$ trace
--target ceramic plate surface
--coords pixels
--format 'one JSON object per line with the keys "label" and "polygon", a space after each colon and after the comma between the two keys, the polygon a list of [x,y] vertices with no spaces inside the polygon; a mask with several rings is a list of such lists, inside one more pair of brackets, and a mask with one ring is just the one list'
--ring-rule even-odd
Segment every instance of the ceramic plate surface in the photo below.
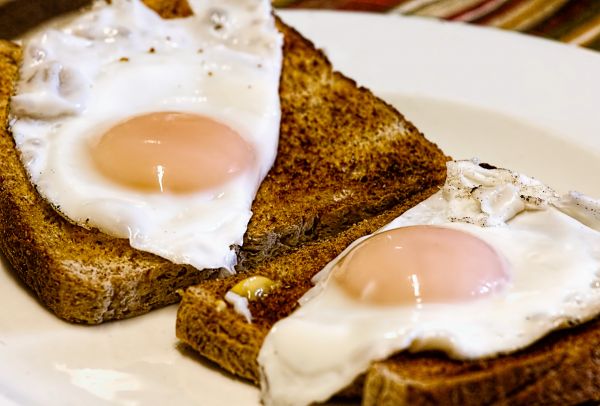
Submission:
{"label": "ceramic plate surface", "polygon": [[[430,138],[455,158],[478,157],[484,161],[518,170],[540,179],[562,192],[576,189],[600,198],[600,183],[596,180],[600,169],[600,54],[519,34],[423,19],[355,13],[293,11],[280,13],[282,17],[325,50],[336,68],[396,106]],[[181,350],[174,335],[176,305],[137,318],[93,327],[71,325],[60,320],[44,309],[12,274],[5,260],[0,265],[0,403],[23,405],[162,405],[166,404],[231,405],[254,405],[259,403],[258,391],[250,385],[230,377],[194,355]]]}

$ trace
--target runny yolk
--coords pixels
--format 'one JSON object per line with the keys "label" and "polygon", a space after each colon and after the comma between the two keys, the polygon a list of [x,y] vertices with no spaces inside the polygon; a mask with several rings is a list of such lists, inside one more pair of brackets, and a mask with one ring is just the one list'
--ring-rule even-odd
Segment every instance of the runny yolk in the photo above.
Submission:
{"label": "runny yolk", "polygon": [[98,143],[92,147],[91,153],[93,160],[103,175],[125,186],[143,191],[158,192],[187,193],[208,190],[225,183],[252,166],[255,160],[254,150],[239,134],[227,126],[210,118],[195,114],[171,112],[158,112],[137,116],[116,125],[103,134]]}
{"label": "runny yolk", "polygon": [[452,302],[464,301],[487,295],[504,286],[509,280],[508,270],[503,260],[490,245],[471,234],[454,229],[425,225],[399,228],[377,234],[365,240],[349,252],[333,269],[334,280],[344,291],[357,300],[372,304],[383,305],[395,305]]}

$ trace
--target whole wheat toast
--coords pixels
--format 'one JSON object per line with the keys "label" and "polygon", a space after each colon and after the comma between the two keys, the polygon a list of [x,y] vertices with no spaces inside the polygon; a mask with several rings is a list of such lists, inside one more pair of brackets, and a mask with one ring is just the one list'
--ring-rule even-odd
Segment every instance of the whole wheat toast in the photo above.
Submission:
{"label": "whole wheat toast", "polygon": [[[504,356],[473,361],[457,361],[437,352],[413,353],[401,352],[387,360],[373,363],[366,372],[337,395],[343,397],[362,398],[362,405],[568,405],[600,401],[600,317],[580,326],[552,333],[524,350]],[[232,278],[204,282],[185,291],[177,314],[176,333],[178,338],[201,354],[231,373],[259,384],[259,371],[256,359],[264,339],[274,323],[290,314],[298,305],[297,301],[312,285],[310,279],[355,239],[378,229],[427,196],[429,191],[425,190],[420,194],[377,216],[367,219],[332,237],[310,244],[256,268],[252,272],[239,274]],[[224,296],[235,284],[251,275],[261,275],[280,283],[280,287],[261,299],[248,302],[252,323],[224,302]]]}
{"label": "whole wheat toast", "polygon": [[[285,35],[284,65],[280,89],[282,116],[278,156],[273,167],[260,188],[252,207],[253,214],[239,254],[241,269],[248,269],[308,242],[334,235],[358,221],[375,215],[422,191],[440,185],[444,180],[446,156],[391,107],[340,74],[334,73],[325,57],[297,33],[279,21],[278,27]],[[72,225],[55,212],[36,192],[29,182],[6,125],[1,125],[0,133],[0,249],[12,265],[14,271],[48,308],[66,320],[90,324],[137,315],[178,300],[177,290],[197,283],[216,274],[216,270],[199,271],[188,266],[176,265],[154,255],[130,248],[127,241]],[[21,52],[17,45],[0,41],[0,122],[7,124],[10,95],[14,92]],[[180,0],[146,0],[165,17],[189,14],[190,9]]]}
{"label": "whole wheat toast", "polygon": [[[524,350],[511,354],[473,361],[457,361],[437,352],[415,353],[401,352],[387,360],[373,363],[370,368],[336,396],[362,399],[363,405],[477,405],[488,404],[543,405],[596,404],[600,399],[600,317],[580,326],[552,333]],[[377,215],[368,217],[343,231],[323,237],[288,254],[280,256],[226,280],[207,281],[185,290],[178,312],[176,330],[177,337],[189,346],[224,369],[255,384],[259,385],[259,371],[256,359],[263,341],[273,324],[289,314],[296,308],[298,299],[312,286],[310,279],[354,240],[381,227],[437,190],[436,185],[431,185],[412,195],[404,195],[400,202]],[[245,318],[224,301],[225,294],[241,280],[254,275],[265,276],[280,283],[279,288],[260,300],[248,302],[253,323],[248,323]]]}

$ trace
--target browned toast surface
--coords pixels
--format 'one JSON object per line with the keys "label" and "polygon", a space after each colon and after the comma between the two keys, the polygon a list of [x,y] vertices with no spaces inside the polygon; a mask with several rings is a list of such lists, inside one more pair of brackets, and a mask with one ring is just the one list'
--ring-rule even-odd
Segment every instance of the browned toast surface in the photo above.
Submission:
{"label": "browned toast surface", "polygon": [[264,181],[254,202],[251,226],[264,231],[270,238],[258,240],[248,233],[244,242],[243,263],[252,265],[257,258],[269,257],[305,242],[334,235],[355,223],[392,207],[422,190],[442,183],[445,177],[445,156],[435,145],[426,140],[412,124],[406,120],[393,108],[364,88],[358,88],[355,82],[334,71],[325,55],[293,29],[278,21],[278,27],[285,37],[283,66],[280,88],[282,117],[280,134],[281,140],[275,164]]}
{"label": "browned toast surface", "polygon": [[[380,213],[420,191],[441,184],[445,175],[445,155],[392,108],[376,98],[367,89],[358,89],[352,81],[334,72],[325,57],[297,33],[282,23],[277,24],[285,36],[284,63],[280,92],[282,115],[280,142],[276,162],[260,188],[252,208],[254,215],[249,225],[240,254],[241,267],[250,268],[304,243],[336,234],[358,221]],[[36,192],[28,180],[6,125],[1,125],[0,137],[0,248],[11,264],[15,272],[46,306],[66,320],[91,324],[138,315],[178,300],[177,290],[197,283],[214,275],[216,270],[198,271],[188,266],[176,265],[154,255],[131,249],[127,241],[72,225],[57,214]],[[17,79],[21,48],[8,42],[0,42],[0,122],[7,124],[9,99]],[[178,0],[156,0],[148,2],[169,17],[190,11]]]}
{"label": "browned toast surface", "polygon": [[[373,363],[367,372],[342,392],[342,396],[361,397],[364,405],[570,405],[600,400],[600,317],[580,326],[552,333],[524,350],[508,355],[474,361],[461,361],[453,360],[440,353],[400,353],[385,361]],[[253,321],[249,324],[245,318],[224,302],[224,294],[247,275],[241,274],[229,279],[208,281],[186,290],[178,311],[176,332],[179,338],[204,356],[230,372],[259,385],[259,373],[257,359],[263,340],[275,322],[288,315],[297,307],[297,300],[312,286],[310,279],[356,238],[372,232],[387,223],[428,194],[424,191],[423,195],[378,216],[366,220],[331,238],[307,245],[296,251],[254,269],[250,274],[264,276],[281,283],[281,287],[259,300],[248,302]]]}

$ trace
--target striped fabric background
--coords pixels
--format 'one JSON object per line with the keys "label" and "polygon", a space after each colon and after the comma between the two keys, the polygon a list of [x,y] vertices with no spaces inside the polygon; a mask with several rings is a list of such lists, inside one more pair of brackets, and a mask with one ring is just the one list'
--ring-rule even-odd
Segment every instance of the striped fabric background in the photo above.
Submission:
{"label": "striped fabric background", "polygon": [[594,49],[600,51],[600,0],[273,0],[273,5],[282,8],[310,8],[367,11],[426,16],[498,27],[503,29],[516,30]]}

